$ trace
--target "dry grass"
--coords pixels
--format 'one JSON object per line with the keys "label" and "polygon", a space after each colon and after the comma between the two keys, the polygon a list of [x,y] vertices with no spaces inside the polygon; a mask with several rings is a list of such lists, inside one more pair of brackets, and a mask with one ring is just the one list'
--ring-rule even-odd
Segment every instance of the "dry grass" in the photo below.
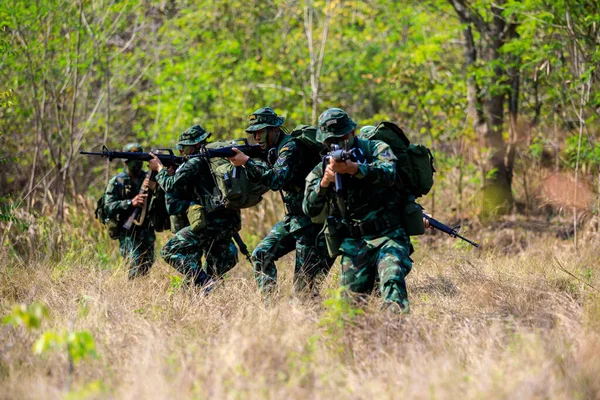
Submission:
{"label": "dry grass", "polygon": [[[337,287],[338,265],[323,285],[327,303],[303,304],[291,298],[291,256],[280,261],[280,291],[277,303],[267,307],[258,294],[247,262],[241,262],[222,285],[208,296],[178,286],[177,274],[160,260],[148,277],[129,283],[122,265],[102,269],[94,258],[66,257],[61,262],[21,264],[5,263],[0,272],[0,312],[7,314],[15,303],[43,302],[51,312],[39,330],[31,331],[10,326],[0,327],[0,398],[105,398],[403,398],[600,398],[600,294],[558,268],[555,256],[570,271],[600,289],[597,243],[575,254],[570,242],[518,230],[520,245],[506,248],[490,245],[485,251],[470,251],[450,239],[437,238],[433,248],[428,237],[418,243],[414,269],[408,280],[413,313],[408,317],[394,317],[378,312],[379,299],[373,297],[362,314],[350,319],[347,308],[330,290]],[[70,378],[66,352],[53,352],[34,356],[31,345],[43,330],[67,328],[90,331],[96,339],[99,358],[81,361]]]}

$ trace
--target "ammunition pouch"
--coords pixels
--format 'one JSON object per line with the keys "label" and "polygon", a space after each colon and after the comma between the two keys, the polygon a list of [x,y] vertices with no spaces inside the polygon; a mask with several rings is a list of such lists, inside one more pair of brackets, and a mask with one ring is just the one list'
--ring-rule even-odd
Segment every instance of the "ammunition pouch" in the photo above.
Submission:
{"label": "ammunition pouch", "polygon": [[404,206],[400,215],[401,220],[401,224],[405,231],[408,236],[424,235],[424,226],[422,208],[419,204],[415,202],[414,196],[410,196],[408,200]]}
{"label": "ammunition pouch", "polygon": [[335,218],[329,215],[325,223],[324,231],[324,235],[327,247],[328,253],[331,258],[337,257],[340,253],[340,247],[344,238],[343,224]]}
{"label": "ammunition pouch", "polygon": [[195,233],[200,233],[207,225],[207,214],[206,210],[202,205],[198,204],[191,204],[187,209],[186,213],[191,229]]}
{"label": "ammunition pouch", "polygon": [[188,222],[186,215],[182,214],[178,214],[176,215],[172,215],[169,217],[170,221],[170,228],[172,233],[176,233],[185,227],[189,225]]}
{"label": "ammunition pouch", "polygon": [[105,220],[105,222],[106,227],[107,226],[109,237],[114,240],[119,239],[120,235],[121,228],[121,224],[115,219],[109,219]]}

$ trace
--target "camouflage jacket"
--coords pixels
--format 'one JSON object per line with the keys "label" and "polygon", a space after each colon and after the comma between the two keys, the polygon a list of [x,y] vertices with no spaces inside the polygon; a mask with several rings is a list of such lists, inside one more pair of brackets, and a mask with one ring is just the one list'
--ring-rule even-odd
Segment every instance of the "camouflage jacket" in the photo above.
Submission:
{"label": "camouflage jacket", "polygon": [[306,149],[290,136],[282,133],[277,145],[277,159],[270,168],[265,162],[253,159],[248,160],[245,166],[249,180],[262,184],[274,191],[283,191],[283,201],[286,207],[286,213],[285,222],[291,224],[290,230],[294,231],[311,223],[310,218],[305,215],[302,210],[302,204],[304,196],[305,179],[314,166],[306,162],[307,159],[313,159],[305,154]]}
{"label": "camouflage jacket", "polygon": [[171,215],[173,211],[177,211],[184,212],[191,202],[198,203],[206,207],[209,212],[207,217],[209,224],[213,225],[221,224],[225,228],[231,228],[235,227],[238,231],[241,227],[241,214],[239,210],[235,210],[222,208],[212,208],[209,206],[210,200],[215,197],[215,183],[206,160],[202,158],[191,158],[179,167],[174,175],[169,175],[166,168],[161,170],[156,177],[157,182],[163,189],[167,195],[167,206]]}
{"label": "camouflage jacket", "polygon": [[[104,194],[104,212],[109,219],[117,220],[122,224],[130,215],[134,208],[130,201],[139,193],[147,172],[142,170],[137,177],[137,184],[127,173],[124,168],[123,171],[110,179]],[[148,228],[150,223],[150,219],[146,218],[142,228]]]}
{"label": "camouflage jacket", "polygon": [[[390,196],[396,176],[395,164],[396,158],[391,149],[385,142],[373,140],[365,140],[354,138],[353,146],[358,147],[366,157],[366,162],[359,163],[358,172],[353,176],[346,174],[342,174],[342,184],[345,194],[345,213],[346,221],[353,223],[359,223],[379,218],[387,218],[397,214],[396,207],[396,202],[390,201]],[[312,217],[320,214],[325,206],[331,204],[335,205],[332,214],[339,218],[342,214],[336,201],[333,182],[327,189],[320,186],[320,182],[323,176],[323,164],[318,164],[306,178],[306,188],[303,209],[306,214]]]}

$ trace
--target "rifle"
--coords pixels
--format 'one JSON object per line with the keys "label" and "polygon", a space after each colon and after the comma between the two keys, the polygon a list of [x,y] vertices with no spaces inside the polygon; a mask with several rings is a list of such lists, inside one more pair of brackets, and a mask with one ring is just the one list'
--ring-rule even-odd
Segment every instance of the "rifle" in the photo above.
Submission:
{"label": "rifle", "polygon": [[[343,149],[337,144],[333,144],[329,147],[333,150],[323,157],[323,168],[326,168],[330,158],[333,158],[335,162],[340,162],[348,160],[356,161],[356,157],[353,150],[347,150]],[[337,202],[338,207],[342,216],[342,219],[345,219],[346,207],[344,195],[343,191],[342,178],[341,174],[335,173],[335,191]]]}
{"label": "rifle", "polygon": [[[247,143],[218,148],[208,148],[204,146],[201,148],[199,153],[181,156],[176,156],[171,149],[153,149],[152,151],[164,166],[177,166],[182,164],[189,159],[201,157],[204,158],[222,158],[233,157],[236,153],[231,149],[235,148],[251,157],[259,158],[264,156],[264,152],[259,145],[252,145]],[[110,161],[117,159],[148,161],[152,160],[152,156],[148,153],[142,152],[126,152],[114,151],[109,149],[103,145],[101,152],[92,152],[80,151],[80,154],[105,157]],[[167,153],[160,153],[166,151]]]}
{"label": "rifle", "polygon": [[243,241],[241,237],[237,231],[235,234],[234,232],[233,238],[238,247],[240,251],[246,258],[250,263],[252,263],[251,256],[248,250],[247,246]]}
{"label": "rifle", "polygon": [[[145,219],[147,212],[150,200],[148,198],[143,207],[135,207],[131,213],[129,217],[123,225],[123,229],[127,230],[131,229],[132,225],[134,224],[138,226],[142,225]],[[139,194],[149,194],[149,186],[143,183],[140,189]],[[156,173],[153,171],[148,171],[145,178],[149,181],[154,181]]]}
{"label": "rifle", "polygon": [[457,237],[465,241],[475,247],[479,249],[480,245],[462,236],[458,232],[460,226],[453,228],[451,228],[429,216],[423,212],[423,217],[428,220],[430,226],[447,234],[453,237]]}

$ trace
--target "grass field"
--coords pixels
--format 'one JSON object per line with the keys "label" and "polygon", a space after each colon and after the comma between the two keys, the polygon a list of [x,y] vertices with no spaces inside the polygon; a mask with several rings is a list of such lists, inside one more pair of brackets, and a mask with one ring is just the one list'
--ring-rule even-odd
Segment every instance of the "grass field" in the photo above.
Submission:
{"label": "grass field", "polygon": [[[61,259],[48,261],[6,262],[0,271],[0,311],[9,316],[14,304],[43,304],[49,311],[36,329],[3,324],[0,335],[0,398],[327,398],[600,398],[600,293],[589,285],[600,288],[598,241],[581,242],[576,253],[572,241],[556,238],[551,229],[533,230],[508,226],[500,230],[483,230],[475,237],[485,243],[483,251],[473,250],[443,236],[427,236],[417,241],[414,268],[407,281],[412,308],[411,316],[391,316],[379,311],[380,299],[374,296],[364,310],[354,309],[341,299],[338,289],[339,264],[324,283],[322,300],[309,303],[299,301],[291,295],[291,255],[279,261],[280,287],[276,303],[266,305],[257,292],[249,264],[244,261],[208,296],[181,286],[181,276],[159,260],[149,276],[130,282],[120,261],[99,262],[96,254],[76,249]],[[32,346],[44,332],[88,332],[94,337],[96,357],[90,355],[70,365],[67,348],[58,346],[34,353]],[[2,259],[13,260],[4,248]]]}

